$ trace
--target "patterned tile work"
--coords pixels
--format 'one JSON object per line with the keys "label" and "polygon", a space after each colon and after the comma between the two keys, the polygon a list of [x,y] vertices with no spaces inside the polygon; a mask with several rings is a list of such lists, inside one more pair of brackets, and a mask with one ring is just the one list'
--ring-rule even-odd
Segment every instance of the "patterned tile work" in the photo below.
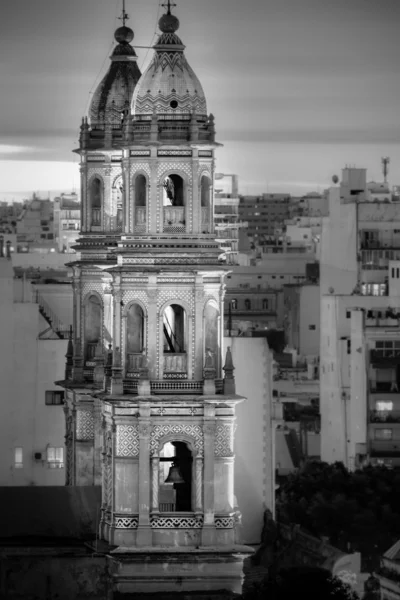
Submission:
{"label": "patterned tile work", "polygon": [[151,516],[150,521],[151,527],[155,529],[176,529],[174,528],[184,529],[191,528],[198,529],[202,528],[203,524],[203,518],[187,517],[171,517]]}
{"label": "patterned tile work", "polygon": [[234,528],[234,517],[229,516],[227,517],[219,516],[215,516],[214,520],[216,529],[230,529]]}
{"label": "patterned tile work", "polygon": [[116,529],[137,529],[138,527],[139,520],[138,516],[131,517],[125,516],[116,516],[115,514],[114,518],[115,526]]}
{"label": "patterned tile work", "polygon": [[198,454],[198,456],[202,456],[204,449],[203,433],[200,425],[182,424],[173,424],[157,425],[153,427],[150,438],[150,445],[151,455],[154,455],[158,453],[158,446],[160,438],[171,434],[175,434],[187,436],[190,438],[194,439],[194,444]]}
{"label": "patterned tile work", "polygon": [[116,456],[123,457],[135,457],[139,455],[139,442],[138,425],[117,425],[116,438]]}
{"label": "patterned tile work", "polygon": [[216,426],[215,439],[215,444],[214,448],[216,456],[225,457],[229,457],[233,456],[233,426],[230,424],[222,424],[217,422]]}
{"label": "patterned tile work", "polygon": [[77,440],[85,441],[94,439],[94,419],[92,411],[86,410],[78,410],[76,417],[76,432]]}

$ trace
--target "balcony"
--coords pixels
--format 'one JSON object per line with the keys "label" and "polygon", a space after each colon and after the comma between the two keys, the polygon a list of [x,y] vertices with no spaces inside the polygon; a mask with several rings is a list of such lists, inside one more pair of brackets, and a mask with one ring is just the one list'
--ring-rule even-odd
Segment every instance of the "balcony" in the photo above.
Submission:
{"label": "balcony", "polygon": [[187,353],[171,353],[169,354],[164,354],[164,379],[187,379]]}
{"label": "balcony", "polygon": [[394,349],[384,348],[382,349],[372,349],[370,352],[370,361],[373,366],[376,365],[376,366],[390,368],[396,365],[400,364],[400,349],[396,348]]}
{"label": "balcony", "polygon": [[375,410],[371,410],[369,416],[369,422],[372,423],[394,423],[392,424],[399,423],[400,425],[400,410],[395,411],[391,410],[381,411]]}
{"label": "balcony", "polygon": [[135,233],[145,233],[146,231],[146,207],[137,207],[135,210],[135,220],[134,229]]}
{"label": "balcony", "polygon": [[400,312],[397,312],[398,309],[395,310],[382,309],[378,310],[368,310],[365,323],[367,327],[398,327],[400,320]]}
{"label": "balcony", "polygon": [[371,440],[370,445],[370,457],[400,457],[400,439],[398,440]]}
{"label": "balcony", "polygon": [[370,381],[370,393],[375,394],[381,393],[386,394],[399,394],[400,387],[400,383],[396,381]]}
{"label": "balcony", "polygon": [[164,207],[163,230],[166,233],[184,233],[186,228],[185,225],[185,206],[176,207],[168,206]]}

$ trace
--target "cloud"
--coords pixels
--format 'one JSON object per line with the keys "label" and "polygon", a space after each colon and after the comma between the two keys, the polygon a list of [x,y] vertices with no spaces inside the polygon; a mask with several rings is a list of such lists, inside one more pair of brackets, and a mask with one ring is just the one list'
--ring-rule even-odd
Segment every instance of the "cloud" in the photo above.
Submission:
{"label": "cloud", "polygon": [[12,144],[0,144],[0,159],[5,160],[10,156],[13,160],[19,157],[14,155],[24,155],[28,153],[34,153],[44,151],[40,148],[36,147],[27,146]]}

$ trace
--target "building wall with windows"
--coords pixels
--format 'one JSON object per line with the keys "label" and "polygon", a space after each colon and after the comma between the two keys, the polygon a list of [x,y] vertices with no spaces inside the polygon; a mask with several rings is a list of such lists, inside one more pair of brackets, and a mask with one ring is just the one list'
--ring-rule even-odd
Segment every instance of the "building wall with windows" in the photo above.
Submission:
{"label": "building wall with windows", "polygon": [[342,461],[350,468],[355,468],[366,461],[375,464],[400,465],[400,337],[399,333],[400,313],[400,236],[398,228],[400,209],[398,204],[377,200],[371,202],[368,194],[365,169],[344,169],[340,187],[330,189],[330,215],[325,221],[322,235],[321,262],[321,422],[322,433],[321,458],[329,462]]}
{"label": "building wall with windows", "polygon": [[[0,341],[0,370],[2,417],[0,421],[0,486],[36,485],[65,485],[65,476],[62,464],[64,445],[65,421],[62,404],[57,404],[61,400],[61,396],[54,395],[53,400],[56,404],[46,404],[46,392],[64,392],[54,384],[54,380],[63,378],[67,343],[66,339],[38,339],[42,324],[38,306],[27,297],[24,302],[14,301],[14,282],[11,261],[6,259],[0,259],[0,325],[2,333]],[[51,395],[47,393],[47,401],[51,402]]]}

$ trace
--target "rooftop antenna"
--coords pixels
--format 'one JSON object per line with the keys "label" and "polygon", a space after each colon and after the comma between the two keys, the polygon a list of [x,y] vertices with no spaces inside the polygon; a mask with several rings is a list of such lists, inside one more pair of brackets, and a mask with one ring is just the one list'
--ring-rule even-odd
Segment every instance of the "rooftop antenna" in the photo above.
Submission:
{"label": "rooftop antenna", "polygon": [[390,162],[390,158],[386,156],[387,157],[382,157],[381,161],[382,165],[383,174],[384,178],[384,182],[385,184],[387,183],[388,167],[388,166]]}
{"label": "rooftop antenna", "polygon": [[122,14],[118,19],[122,21],[123,25],[124,27],[125,25],[125,21],[129,19],[129,15],[126,13],[125,6],[125,0],[122,0],[123,6],[122,10]]}
{"label": "rooftop antenna", "polygon": [[174,7],[178,6],[174,3],[172,2],[171,4],[171,0],[166,0],[168,1],[160,6],[167,8],[167,14],[171,14],[171,7]]}

